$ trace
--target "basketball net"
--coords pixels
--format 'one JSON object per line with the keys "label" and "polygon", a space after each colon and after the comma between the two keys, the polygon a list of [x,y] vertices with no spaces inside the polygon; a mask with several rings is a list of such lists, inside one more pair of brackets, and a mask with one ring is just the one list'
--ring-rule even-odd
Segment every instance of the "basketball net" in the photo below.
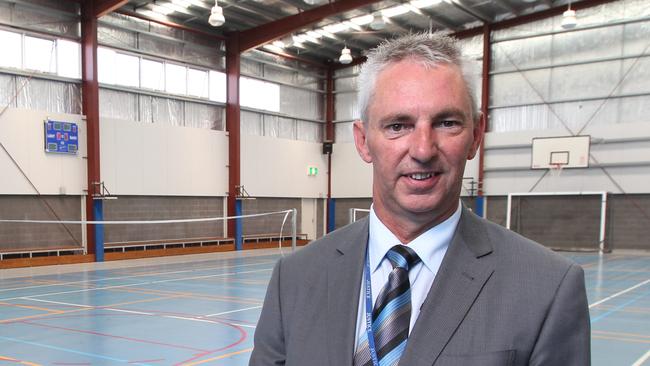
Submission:
{"label": "basketball net", "polygon": [[565,164],[555,163],[554,164],[550,164],[549,170],[551,174],[551,177],[556,178],[560,176],[562,172],[564,165]]}

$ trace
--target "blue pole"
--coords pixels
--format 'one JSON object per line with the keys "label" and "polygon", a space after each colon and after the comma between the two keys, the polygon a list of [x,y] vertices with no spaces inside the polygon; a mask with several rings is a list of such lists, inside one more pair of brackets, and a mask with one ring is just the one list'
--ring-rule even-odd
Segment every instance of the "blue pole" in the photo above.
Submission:
{"label": "blue pole", "polygon": [[483,217],[484,217],[484,205],[485,201],[484,200],[484,196],[476,196],[475,199],[475,212],[478,216]]}
{"label": "blue pole", "polygon": [[[239,217],[235,219],[235,250],[243,250],[243,241],[242,222],[242,218]],[[242,200],[235,200],[235,216],[242,216]]]}
{"label": "blue pole", "polygon": [[335,230],[335,216],[336,218],[335,211],[335,206],[336,208],[335,200],[334,198],[330,198],[329,200],[328,198],[328,222],[327,233],[331,232]]}
{"label": "blue pole", "polygon": [[[95,237],[95,258],[96,262],[104,262],[104,224],[95,224],[94,239]],[[103,221],[103,202],[100,198],[93,201],[94,221]]]}

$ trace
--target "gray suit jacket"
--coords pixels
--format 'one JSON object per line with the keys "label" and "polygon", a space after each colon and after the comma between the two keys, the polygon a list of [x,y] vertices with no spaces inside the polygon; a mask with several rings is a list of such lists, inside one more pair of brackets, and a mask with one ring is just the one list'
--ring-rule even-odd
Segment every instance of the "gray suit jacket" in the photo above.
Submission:
{"label": "gray suit jacket", "polygon": [[[405,366],[465,366],[476,365],[485,366],[524,365],[581,366],[590,364],[590,326],[583,271],[580,266],[527,239],[478,217],[464,209],[456,232],[411,333],[400,365]],[[280,260],[274,269],[254,339],[254,348],[250,361],[251,366],[289,365],[300,366],[352,366],[355,340],[355,330],[363,266],[368,239],[368,221],[364,219],[334,232],[291,255]]]}

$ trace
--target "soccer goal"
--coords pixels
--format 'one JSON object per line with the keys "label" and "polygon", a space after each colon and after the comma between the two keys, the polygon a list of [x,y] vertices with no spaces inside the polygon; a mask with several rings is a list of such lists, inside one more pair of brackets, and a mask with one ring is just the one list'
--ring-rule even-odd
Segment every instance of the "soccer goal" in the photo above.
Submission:
{"label": "soccer goal", "polygon": [[512,193],[508,195],[507,202],[506,227],[548,247],[560,250],[597,251],[602,252],[609,251],[606,241],[607,209],[607,192],[529,192],[527,193]]}

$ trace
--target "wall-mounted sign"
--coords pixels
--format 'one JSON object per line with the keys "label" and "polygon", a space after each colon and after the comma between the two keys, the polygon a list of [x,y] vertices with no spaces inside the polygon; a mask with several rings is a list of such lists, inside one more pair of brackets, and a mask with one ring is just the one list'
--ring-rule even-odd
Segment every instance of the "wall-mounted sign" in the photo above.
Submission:
{"label": "wall-mounted sign", "polygon": [[74,123],[50,120],[46,120],[44,124],[45,136],[45,151],[52,153],[77,154],[79,146],[78,131],[78,125]]}
{"label": "wall-mounted sign", "polygon": [[318,173],[318,168],[313,166],[308,166],[307,175],[310,176],[316,176]]}

